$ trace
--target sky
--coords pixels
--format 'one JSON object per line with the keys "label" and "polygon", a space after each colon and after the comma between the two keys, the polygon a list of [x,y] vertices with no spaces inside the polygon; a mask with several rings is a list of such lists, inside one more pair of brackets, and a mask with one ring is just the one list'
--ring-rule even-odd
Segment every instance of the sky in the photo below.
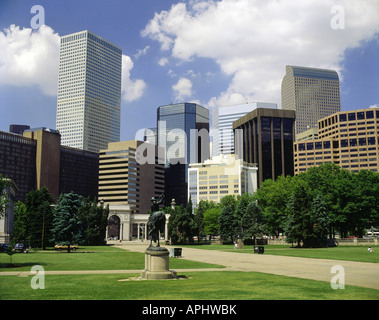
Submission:
{"label": "sky", "polygon": [[291,65],[331,69],[336,70],[340,78],[342,111],[379,106],[379,0],[190,0],[186,1],[160,0],[38,0],[0,0],[0,130],[8,132],[10,124],[26,124],[33,128],[44,127],[55,129],[59,56],[59,37],[83,30],[88,30],[120,47],[122,54],[121,140],[141,139],[141,129],[156,127],[156,111],[159,106],[180,102],[195,102],[211,110],[215,108],[253,102],[272,102],[281,107],[281,82],[285,74],[285,65]]}

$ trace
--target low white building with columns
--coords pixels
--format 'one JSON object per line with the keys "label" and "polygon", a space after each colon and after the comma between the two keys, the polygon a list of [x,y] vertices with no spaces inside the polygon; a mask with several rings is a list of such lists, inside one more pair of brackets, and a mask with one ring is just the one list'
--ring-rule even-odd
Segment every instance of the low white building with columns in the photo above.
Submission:
{"label": "low white building with columns", "polygon": [[[135,207],[132,205],[127,204],[123,205],[109,205],[109,210],[108,225],[106,233],[106,238],[108,242],[117,241],[121,242],[124,241],[128,241],[137,240],[144,241],[149,239],[148,234],[147,225],[149,214],[135,213]],[[162,240],[168,240],[168,234],[167,229],[169,217],[167,213],[166,218],[165,234]]]}

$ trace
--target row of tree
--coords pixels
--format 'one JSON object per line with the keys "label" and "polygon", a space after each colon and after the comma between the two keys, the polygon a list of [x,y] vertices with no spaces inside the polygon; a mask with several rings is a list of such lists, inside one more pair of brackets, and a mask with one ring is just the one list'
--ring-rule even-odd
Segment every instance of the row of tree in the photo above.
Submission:
{"label": "row of tree", "polygon": [[194,236],[202,237],[213,235],[219,235],[225,240],[252,239],[265,235],[277,237],[281,234],[285,235],[288,242],[296,243],[306,247],[323,246],[327,244],[327,239],[333,239],[338,233],[342,238],[351,235],[362,237],[367,229],[379,227],[379,173],[365,170],[354,173],[347,171],[332,163],[328,163],[311,169],[296,176],[282,176],[274,180],[265,180],[259,189],[252,195],[247,193],[240,196],[225,196],[218,204],[207,201],[201,201],[192,214],[192,206],[191,202],[187,207],[180,206],[174,210],[168,207],[165,211],[171,215],[168,228],[169,234],[173,243],[191,243]]}
{"label": "row of tree", "polygon": [[38,190],[33,190],[28,193],[24,202],[19,201],[15,204],[14,225],[14,229],[12,235],[12,242],[22,242],[27,246],[43,248],[59,243],[68,244],[100,245],[104,244],[109,210],[108,206],[98,205],[97,201],[86,198],[74,193],[61,194],[58,199],[57,204],[53,206],[54,200],[46,187]]}

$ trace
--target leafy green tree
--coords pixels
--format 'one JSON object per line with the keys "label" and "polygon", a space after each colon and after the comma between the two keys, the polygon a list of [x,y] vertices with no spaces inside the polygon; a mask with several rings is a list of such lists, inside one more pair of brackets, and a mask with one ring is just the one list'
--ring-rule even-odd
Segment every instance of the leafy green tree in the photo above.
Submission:
{"label": "leafy green tree", "polygon": [[70,244],[81,244],[83,240],[84,236],[83,224],[81,222],[79,218],[79,211],[83,204],[82,196],[81,196],[72,192],[65,194],[61,194],[58,199],[58,203],[54,210],[54,215],[53,228],[52,230],[55,243],[63,243],[68,245],[68,250],[70,253]]}
{"label": "leafy green tree", "polygon": [[286,222],[285,230],[287,237],[287,242],[297,242],[297,245],[300,246],[302,242],[307,244],[308,238],[308,234],[309,230],[313,225],[311,226],[310,212],[310,208],[312,200],[312,197],[309,191],[309,189],[306,183],[304,182],[295,185],[293,193],[288,203],[288,218]]}
{"label": "leafy green tree", "polygon": [[319,191],[313,198],[311,206],[311,215],[312,219],[311,223],[313,223],[313,227],[311,239],[313,246],[327,246],[326,240],[327,241],[329,226],[330,220],[328,215],[326,202],[322,195]]}
{"label": "leafy green tree", "polygon": [[46,186],[38,190],[31,190],[27,195],[25,199],[25,203],[18,202],[15,207],[15,220],[14,231],[12,236],[14,240],[23,241],[27,244],[33,247],[39,247],[43,248],[47,245],[49,245],[52,237],[50,232],[52,224],[53,217],[51,205],[52,205],[54,201]]}
{"label": "leafy green tree", "polygon": [[250,201],[246,209],[245,213],[242,218],[243,234],[242,233],[243,239],[249,239],[253,238],[254,242],[256,238],[262,236],[266,233],[264,217],[261,209],[256,201]]}
{"label": "leafy green tree", "polygon": [[4,191],[7,186],[9,186],[9,181],[0,174],[0,219],[4,216],[7,203],[8,202],[6,194],[5,195]]}
{"label": "leafy green tree", "polygon": [[18,200],[15,204],[14,209],[14,226],[12,234],[12,242],[17,243],[17,242],[21,242],[27,239],[27,209],[26,205],[22,202]]}
{"label": "leafy green tree", "polygon": [[216,206],[216,204],[212,201],[205,200],[201,200],[197,206],[194,211],[194,218],[196,225],[197,234],[198,238],[198,242],[199,242],[201,237],[205,235],[204,228],[204,214],[208,209],[217,207]]}
{"label": "leafy green tree", "polygon": [[225,207],[221,207],[221,212],[219,216],[219,230],[221,238],[225,240],[231,239],[233,242],[237,237],[237,228],[238,226],[235,219],[234,215],[234,211],[232,206],[223,206]]}
{"label": "leafy green tree", "polygon": [[192,208],[187,207],[183,205],[175,206],[175,211],[170,208],[166,208],[165,212],[170,214],[168,226],[168,233],[172,243],[174,244],[178,244],[193,243],[193,237],[196,233],[196,224],[192,212]]}
{"label": "leafy green tree", "polygon": [[204,214],[204,232],[211,237],[213,235],[218,234],[220,227],[219,220],[221,209],[220,207],[214,207],[206,210]]}
{"label": "leafy green tree", "polygon": [[220,200],[220,204],[221,212],[219,218],[219,228],[220,235],[222,239],[226,240],[230,238],[233,242],[237,238],[238,230],[238,224],[234,214],[235,209],[237,204],[237,200],[235,196],[231,195],[227,195]]}
{"label": "leafy green tree", "polygon": [[108,222],[109,209],[109,205],[105,206],[102,203],[98,204],[96,200],[91,201],[90,198],[84,198],[83,203],[78,212],[78,217],[80,221],[83,226],[84,232],[83,239],[83,243],[87,245],[105,245],[106,229]]}
{"label": "leafy green tree", "polygon": [[237,201],[234,212],[234,217],[236,221],[237,225],[237,233],[238,235],[242,240],[243,236],[244,229],[248,228],[248,226],[243,224],[243,217],[245,216],[247,208],[251,202],[255,201],[254,200],[253,196],[249,193],[245,193],[240,196],[237,197]]}
{"label": "leafy green tree", "polygon": [[292,193],[292,189],[294,182],[294,178],[290,176],[280,176],[275,180],[266,179],[258,190],[254,194],[254,199],[256,199],[266,222],[266,232],[279,238],[279,234],[284,232],[284,228],[287,217],[287,204]]}

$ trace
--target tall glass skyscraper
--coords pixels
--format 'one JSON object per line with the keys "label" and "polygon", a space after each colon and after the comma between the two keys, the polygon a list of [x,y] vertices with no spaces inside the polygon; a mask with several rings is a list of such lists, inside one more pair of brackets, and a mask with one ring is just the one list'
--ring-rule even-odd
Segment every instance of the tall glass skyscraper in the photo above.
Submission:
{"label": "tall glass skyscraper", "polygon": [[177,204],[187,204],[187,190],[188,176],[187,171],[189,163],[200,163],[209,158],[210,154],[209,147],[209,110],[195,103],[179,103],[159,107],[157,111],[157,141],[159,146],[165,149],[166,168],[165,171],[165,183],[166,205],[170,205],[173,198]]}
{"label": "tall glass skyscraper", "polygon": [[318,120],[337,112],[341,111],[340,90],[339,78],[337,72],[332,70],[293,66],[286,66],[286,73],[282,81],[281,95],[282,97],[282,109],[293,110],[296,112],[295,133],[298,134],[304,131],[318,126]]}
{"label": "tall glass skyscraper", "polygon": [[[166,149],[166,163],[169,164],[194,162],[199,163],[209,158],[209,111],[208,109],[194,103],[181,103],[163,106],[160,106],[157,111],[157,117],[158,145]],[[208,132],[208,136],[200,134]],[[202,141],[203,136],[208,141]]]}
{"label": "tall glass skyscraper", "polygon": [[106,149],[109,142],[116,142],[120,140],[121,81],[122,50],[118,47],[87,30],[61,37],[60,44],[60,53],[58,83],[57,112],[56,126],[61,135],[62,145],[97,152],[101,149]]}

